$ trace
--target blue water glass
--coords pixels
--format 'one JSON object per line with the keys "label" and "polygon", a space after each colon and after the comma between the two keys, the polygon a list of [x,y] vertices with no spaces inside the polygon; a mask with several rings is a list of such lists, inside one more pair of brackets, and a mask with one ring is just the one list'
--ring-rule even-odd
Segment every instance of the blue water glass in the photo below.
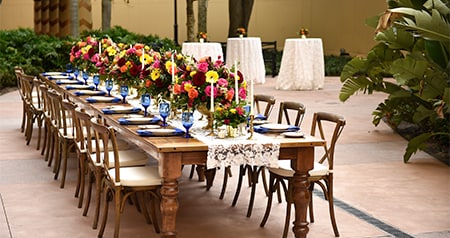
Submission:
{"label": "blue water glass", "polygon": [[192,137],[189,133],[189,129],[193,126],[194,120],[194,116],[193,112],[189,111],[183,111],[182,116],[182,124],[185,129],[186,129],[185,138],[192,138]]}
{"label": "blue water glass", "polygon": [[76,80],[78,80],[78,78],[80,71],[79,72],[78,68],[74,67],[76,68],[73,68],[73,72]]}
{"label": "blue water glass", "polygon": [[73,72],[73,67],[71,63],[67,63],[69,64],[66,64],[66,72],[70,74],[71,73]]}
{"label": "blue water glass", "polygon": [[84,82],[85,80],[85,85],[87,85],[87,82],[89,78],[89,73],[87,71],[83,71],[82,75]]}
{"label": "blue water glass", "polygon": [[95,86],[95,90],[98,90],[98,86],[100,82],[100,75],[96,74],[93,76],[93,82]]}
{"label": "blue water glass", "polygon": [[105,82],[105,86],[107,91],[108,91],[108,96],[112,96],[111,95],[110,93],[113,87],[113,80],[109,79],[108,78]]}
{"label": "blue water glass", "polygon": [[163,121],[162,126],[165,127],[167,126],[166,119],[169,115],[170,109],[170,104],[168,102],[164,101],[161,101],[159,105],[159,111],[161,118],[162,116]]}
{"label": "blue water glass", "polygon": [[127,85],[123,85],[121,86],[120,87],[120,94],[123,98],[122,103],[126,103],[126,96],[128,96],[129,91],[129,87]]}
{"label": "blue water glass", "polygon": [[141,103],[144,108],[144,117],[148,116],[147,115],[147,108],[150,106],[151,102],[151,98],[149,94],[143,94],[141,97]]}

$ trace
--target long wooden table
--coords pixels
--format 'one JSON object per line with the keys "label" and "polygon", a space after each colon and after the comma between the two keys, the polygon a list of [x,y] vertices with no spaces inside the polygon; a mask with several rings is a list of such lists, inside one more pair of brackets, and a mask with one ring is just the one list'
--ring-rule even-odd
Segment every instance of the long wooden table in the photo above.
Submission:
{"label": "long wooden table", "polygon": [[[179,192],[177,179],[182,175],[182,165],[206,163],[208,146],[202,142],[193,138],[187,139],[180,136],[162,137],[141,137],[136,133],[137,125],[121,125],[117,120],[124,115],[108,115],[103,113],[101,109],[111,105],[111,103],[88,103],[85,98],[88,96],[76,96],[74,93],[75,90],[69,91],[43,76],[39,76],[45,81],[57,88],[71,100],[79,104],[79,106],[92,110],[99,116],[105,119],[108,124],[113,127],[124,137],[134,143],[159,161],[159,171],[163,181],[161,191],[162,198],[160,207],[162,215],[161,237],[177,237],[176,223],[177,213],[179,206],[177,198]],[[280,150],[279,159],[286,159],[291,160],[291,167],[296,171],[294,175],[294,195],[295,217],[293,231],[296,237],[306,237],[309,230],[307,219],[307,210],[309,202],[308,177],[308,171],[313,168],[315,146],[323,146],[326,142],[322,139],[309,136],[305,136],[305,138],[276,138],[280,143]]]}

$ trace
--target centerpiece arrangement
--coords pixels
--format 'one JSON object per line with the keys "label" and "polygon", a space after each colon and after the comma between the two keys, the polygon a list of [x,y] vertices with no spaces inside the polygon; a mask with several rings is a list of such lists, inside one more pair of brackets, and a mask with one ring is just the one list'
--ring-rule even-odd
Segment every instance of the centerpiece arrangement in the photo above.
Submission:
{"label": "centerpiece arrangement", "polygon": [[303,39],[304,39],[309,35],[309,31],[308,28],[301,27],[299,31],[300,32],[297,32],[298,35]]}
{"label": "centerpiece arrangement", "polygon": [[236,31],[237,37],[238,35],[241,39],[242,38],[247,36],[246,29],[241,27],[239,28],[237,28]]}
{"label": "centerpiece arrangement", "polygon": [[[113,83],[118,85],[124,103],[130,87],[136,88],[141,96],[144,107],[148,107],[149,98],[157,99],[158,103],[170,103],[172,111],[192,112],[196,110],[205,115],[209,118],[209,129],[232,128],[235,132],[240,125],[246,127],[249,113],[245,108],[248,104],[247,97],[248,87],[243,75],[237,68],[237,63],[229,67],[221,60],[214,61],[209,57],[197,59],[174,51],[155,51],[150,47],[143,44],[126,45],[121,43],[116,43],[108,38],[97,40],[89,36],[85,41],[75,43],[70,54],[71,62],[76,66],[102,75],[101,79],[105,81],[105,85],[109,92],[113,86],[107,87]],[[234,137],[236,132],[227,134]]]}
{"label": "centerpiece arrangement", "polygon": [[207,39],[207,33],[205,32],[199,32],[197,35],[197,37],[199,41],[200,42],[202,43],[206,41]]}

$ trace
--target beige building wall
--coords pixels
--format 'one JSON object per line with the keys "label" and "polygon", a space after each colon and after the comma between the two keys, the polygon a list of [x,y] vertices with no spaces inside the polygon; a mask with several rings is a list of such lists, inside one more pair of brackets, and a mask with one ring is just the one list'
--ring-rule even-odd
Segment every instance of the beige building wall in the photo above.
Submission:
{"label": "beige building wall", "polygon": [[[264,41],[277,41],[279,50],[283,47],[285,38],[295,38],[300,27],[307,27],[310,31],[310,37],[323,38],[324,54],[339,54],[339,49],[343,48],[352,55],[365,55],[369,49],[375,45],[373,29],[364,24],[366,18],[382,13],[387,7],[385,0],[287,0],[255,0],[249,28],[248,30],[249,36],[259,36]],[[123,0],[112,0],[112,25],[119,25],[132,32],[157,35],[163,37],[173,38],[174,20],[174,9],[173,0],[130,0],[128,4]],[[19,27],[33,28],[33,0],[4,0],[0,6],[0,29],[15,29]],[[226,42],[228,28],[228,0],[208,0],[208,40]],[[180,43],[186,40],[186,0],[178,0],[178,35]],[[101,0],[92,0],[94,30],[101,27]]]}

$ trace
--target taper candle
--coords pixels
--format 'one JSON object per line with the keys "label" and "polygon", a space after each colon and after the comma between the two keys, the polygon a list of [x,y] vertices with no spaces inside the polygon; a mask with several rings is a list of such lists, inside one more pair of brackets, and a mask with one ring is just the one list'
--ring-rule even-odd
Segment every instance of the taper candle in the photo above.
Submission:
{"label": "taper candle", "polygon": [[213,114],[214,110],[214,90],[213,79],[211,79],[211,84],[210,91],[211,95],[210,102],[211,106],[210,104],[210,112],[212,112]]}
{"label": "taper candle", "polygon": [[234,64],[235,74],[234,72],[235,86],[235,95],[236,105],[239,104],[239,94],[238,79],[238,75],[237,64],[235,60]]}

